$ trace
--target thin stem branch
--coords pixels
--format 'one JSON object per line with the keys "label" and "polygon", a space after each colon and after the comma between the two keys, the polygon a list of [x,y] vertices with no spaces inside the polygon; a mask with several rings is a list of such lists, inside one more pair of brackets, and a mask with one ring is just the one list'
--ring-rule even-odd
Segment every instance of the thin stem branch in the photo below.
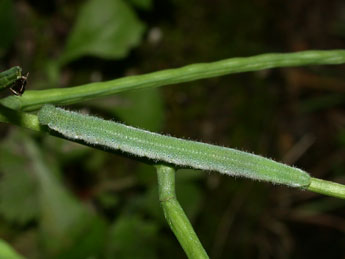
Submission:
{"label": "thin stem branch", "polygon": [[320,179],[311,177],[311,184],[307,187],[307,190],[322,194],[339,198],[345,199],[345,185],[340,184],[333,182]]}
{"label": "thin stem branch", "polygon": [[156,167],[158,179],[159,193],[159,197],[162,208],[166,219],[171,229],[174,233],[185,252],[189,258],[196,258],[200,259],[205,258],[209,258],[207,254],[199,240],[193,228],[179,203],[177,200],[175,193],[175,169],[171,167],[163,165],[157,165]]}
{"label": "thin stem branch", "polygon": [[44,104],[49,103],[63,105],[77,103],[87,100],[98,98],[101,96],[106,96],[130,90],[149,88],[175,84],[230,74],[235,73],[261,70],[279,67],[314,65],[339,64],[345,63],[345,50],[338,50],[320,51],[317,50],[313,51],[305,51],[293,53],[279,53],[265,54],[249,57],[232,58],[215,62],[195,64],[173,69],[169,69],[141,75],[126,77],[105,82],[98,82],[74,87],[53,89],[27,91],[20,97],[16,96],[12,96],[2,99],[0,102],[7,107],[18,110],[33,110],[38,109]]}
{"label": "thin stem branch", "polygon": [[37,116],[33,114],[22,112],[15,111],[7,108],[0,105],[0,122],[3,122],[12,124],[37,131],[43,131]]}

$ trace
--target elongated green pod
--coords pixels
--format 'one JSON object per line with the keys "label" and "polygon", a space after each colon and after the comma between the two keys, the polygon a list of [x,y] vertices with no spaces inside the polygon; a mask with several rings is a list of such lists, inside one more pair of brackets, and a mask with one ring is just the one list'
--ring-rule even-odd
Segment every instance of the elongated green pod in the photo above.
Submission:
{"label": "elongated green pod", "polygon": [[100,145],[116,150],[120,150],[137,156],[144,157],[158,161],[162,161],[184,167],[190,167],[203,170],[216,171],[224,174],[236,176],[241,176],[257,180],[261,180],[279,184],[283,184],[294,187],[307,187],[310,183],[310,176],[305,172],[299,169],[256,155],[234,149],[162,135],[91,116],[85,115],[75,112],[69,111],[49,105],[45,105],[38,113],[39,122],[44,125],[70,139],[77,140],[82,140],[89,144]]}
{"label": "elongated green pod", "polygon": [[18,66],[16,66],[2,72],[0,72],[0,89],[4,89],[11,86],[17,79],[21,77],[22,69]]}
{"label": "elongated green pod", "polygon": [[284,67],[314,65],[341,64],[345,64],[345,50],[318,50],[304,51],[292,53],[272,53],[264,54],[248,57],[238,57],[207,63],[200,63],[188,65],[183,67],[170,69],[139,75],[125,77],[105,82],[96,82],[84,85],[73,87],[38,90],[31,90],[26,92],[22,97],[10,96],[0,101],[1,104],[9,108],[19,110],[36,110],[46,103],[61,105],[71,104],[93,99],[103,96],[107,96],[130,90],[144,89],[193,81],[206,78],[210,78],[229,74],[261,70],[279,67]]}

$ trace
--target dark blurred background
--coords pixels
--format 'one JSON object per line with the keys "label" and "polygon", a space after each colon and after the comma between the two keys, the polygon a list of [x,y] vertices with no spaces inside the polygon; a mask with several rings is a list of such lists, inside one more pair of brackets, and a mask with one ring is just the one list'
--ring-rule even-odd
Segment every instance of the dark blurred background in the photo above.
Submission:
{"label": "dark blurred background", "polygon": [[[0,71],[15,65],[21,66],[24,72],[30,72],[27,90],[74,86],[96,81],[104,81],[128,75],[139,74],[201,62],[209,62],[232,57],[248,56],[270,52],[287,52],[317,49],[334,49],[345,48],[345,1],[300,0],[280,1],[269,0],[239,1],[217,0],[170,0],[162,1],[138,0],[122,1],[118,0],[84,1],[53,0],[49,1],[0,0]],[[152,166],[120,155],[111,154],[53,137],[1,123],[0,168],[0,237],[28,258],[181,258],[185,255],[166,223],[159,205],[155,172]],[[195,140],[232,147],[273,158],[306,170],[313,176],[345,184],[345,65],[276,69],[232,75],[155,89],[135,91],[73,105],[69,107],[154,131]],[[345,258],[345,201],[295,189],[207,172],[182,170],[177,173],[177,195],[204,246],[211,258]]]}

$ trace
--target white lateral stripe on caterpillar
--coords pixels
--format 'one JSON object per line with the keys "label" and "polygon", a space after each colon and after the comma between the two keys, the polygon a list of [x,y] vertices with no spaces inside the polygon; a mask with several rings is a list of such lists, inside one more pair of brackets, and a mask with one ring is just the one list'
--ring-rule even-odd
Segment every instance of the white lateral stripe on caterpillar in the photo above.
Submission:
{"label": "white lateral stripe on caterpillar", "polygon": [[38,113],[38,117],[41,124],[46,125],[52,130],[58,132],[67,138],[77,140],[82,140],[89,144],[100,145],[116,150],[120,150],[137,156],[144,157],[158,161],[162,161],[176,165],[205,170],[216,171],[228,175],[241,176],[257,180],[267,181],[279,184],[283,184],[294,187],[307,187],[310,183],[310,176],[302,170],[256,155],[234,149],[162,135],[122,124],[75,112],[69,111],[49,105],[45,105]]}

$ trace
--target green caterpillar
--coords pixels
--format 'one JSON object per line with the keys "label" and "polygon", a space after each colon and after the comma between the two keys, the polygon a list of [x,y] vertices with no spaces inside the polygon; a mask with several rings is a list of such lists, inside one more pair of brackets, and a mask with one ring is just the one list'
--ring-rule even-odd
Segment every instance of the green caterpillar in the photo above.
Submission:
{"label": "green caterpillar", "polygon": [[225,174],[235,176],[241,176],[257,180],[267,181],[279,184],[283,184],[294,187],[305,187],[309,186],[311,180],[309,174],[299,169],[253,154],[229,148],[162,135],[144,130],[105,120],[99,118],[57,108],[51,105],[45,105],[38,113],[39,122],[43,125],[47,125],[51,130],[55,131],[72,140],[81,140],[89,144],[100,145],[114,150],[118,150],[141,157],[145,157],[157,161],[162,161],[183,167],[192,167],[192,168],[219,172]]}

